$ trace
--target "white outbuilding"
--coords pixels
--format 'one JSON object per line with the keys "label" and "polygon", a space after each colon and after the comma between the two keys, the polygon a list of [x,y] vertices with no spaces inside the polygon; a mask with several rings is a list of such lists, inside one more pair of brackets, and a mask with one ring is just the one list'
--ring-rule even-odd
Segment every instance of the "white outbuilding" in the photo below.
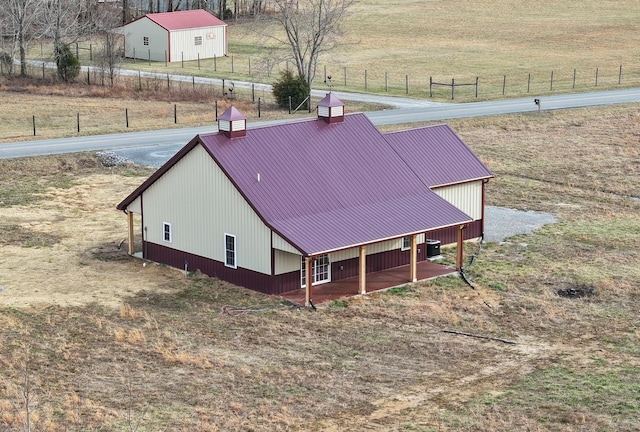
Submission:
{"label": "white outbuilding", "polygon": [[125,56],[129,58],[135,58],[153,61],[179,62],[224,56],[227,55],[227,24],[204,9],[147,14],[116,29],[115,32],[124,35]]}

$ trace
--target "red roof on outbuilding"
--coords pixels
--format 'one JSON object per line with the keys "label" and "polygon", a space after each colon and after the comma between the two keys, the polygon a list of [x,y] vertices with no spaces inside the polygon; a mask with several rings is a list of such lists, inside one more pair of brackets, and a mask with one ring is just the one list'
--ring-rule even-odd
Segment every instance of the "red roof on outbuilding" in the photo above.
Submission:
{"label": "red roof on outbuilding", "polygon": [[200,9],[196,10],[179,11],[160,13],[154,13],[146,14],[145,16],[162,27],[168,30],[179,30],[203,27],[222,26],[226,25],[224,22],[205,10]]}

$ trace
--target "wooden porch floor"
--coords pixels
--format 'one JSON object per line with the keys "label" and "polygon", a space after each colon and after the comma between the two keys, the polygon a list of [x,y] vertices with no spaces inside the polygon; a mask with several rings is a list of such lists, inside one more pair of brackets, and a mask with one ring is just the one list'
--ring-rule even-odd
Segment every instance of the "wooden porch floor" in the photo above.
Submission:
{"label": "wooden porch floor", "polygon": [[[317,305],[321,303],[345,297],[355,296],[359,294],[358,284],[359,285],[358,277],[354,277],[332,282],[312,286],[311,297],[312,302]],[[368,293],[403,285],[410,283],[410,270],[409,265],[406,265],[382,271],[370,273],[366,274],[366,291]],[[427,260],[417,262],[417,277],[418,281],[430,279],[441,276],[457,273],[456,267],[440,265]],[[297,304],[304,305],[305,301],[305,289],[300,289],[280,294],[280,296]]]}

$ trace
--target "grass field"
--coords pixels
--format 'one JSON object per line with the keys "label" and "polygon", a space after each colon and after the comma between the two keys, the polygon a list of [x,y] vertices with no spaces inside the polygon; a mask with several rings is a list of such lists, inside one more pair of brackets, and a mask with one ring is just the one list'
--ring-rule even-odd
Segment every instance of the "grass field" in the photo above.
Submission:
{"label": "grass field", "polygon": [[[28,413],[32,431],[270,431],[274,430],[317,431],[637,431],[640,420],[640,200],[640,104],[629,105],[450,121],[451,125],[497,176],[487,185],[487,204],[554,213],[559,222],[502,243],[484,244],[468,274],[476,290],[456,278],[443,278],[361,298],[336,301],[313,312],[197,274],[189,274],[130,258],[117,244],[126,236],[127,220],[114,207],[152,172],[137,166],[104,167],[93,153],[0,161],[0,431],[25,431]],[[501,92],[503,74],[560,71],[612,69],[638,61],[640,7],[635,1],[529,2],[451,2],[366,0],[357,3],[347,25],[347,45],[330,60],[334,73],[369,70],[372,91],[380,91],[385,68],[404,83],[404,75],[457,77],[497,76],[490,99]],[[89,134],[120,130],[123,108],[131,108],[131,129],[169,128],[177,102],[180,126],[210,122],[212,98],[181,92],[98,93],[102,86],[35,88],[0,88],[0,138],[3,142],[29,139],[31,114],[50,118],[48,137],[72,136],[78,111]],[[231,34],[250,45],[250,23],[231,27]],[[112,119],[109,126],[85,124],[85,112]],[[586,295],[568,299],[557,294],[570,289]],[[364,85],[349,81],[348,89],[361,91]],[[248,49],[235,42],[235,50],[246,55]],[[477,245],[469,244],[467,257],[477,252]],[[453,259],[456,250],[446,248],[446,259]],[[473,334],[491,339],[470,337],[445,331]],[[395,33],[399,20],[405,35]]]}
{"label": "grass field", "polygon": [[[457,121],[450,123],[496,175],[487,190],[488,204],[554,212],[559,222],[527,235],[484,245],[469,273],[475,291],[456,278],[439,279],[357,299],[336,301],[313,312],[292,307],[274,297],[267,297],[195,274],[185,278],[182,272],[162,266],[141,264],[116,246],[126,233],[126,218],[114,210],[116,203],[142,181],[150,171],[133,167],[105,168],[91,153],[0,162],[0,230],[0,287],[0,344],[3,348],[0,372],[0,430],[24,430],[24,389],[29,388],[31,421],[42,430],[178,431],[189,430],[258,430],[501,431],[524,430],[585,431],[635,431],[640,423],[640,324],[637,313],[640,302],[640,223],[638,178],[640,154],[638,103],[631,105]],[[590,295],[571,299],[556,294],[562,289],[582,289]],[[516,344],[446,333],[443,329],[511,341]],[[251,311],[236,314],[229,306]],[[478,246],[468,245],[469,257]],[[456,250],[445,249],[449,259]]]}

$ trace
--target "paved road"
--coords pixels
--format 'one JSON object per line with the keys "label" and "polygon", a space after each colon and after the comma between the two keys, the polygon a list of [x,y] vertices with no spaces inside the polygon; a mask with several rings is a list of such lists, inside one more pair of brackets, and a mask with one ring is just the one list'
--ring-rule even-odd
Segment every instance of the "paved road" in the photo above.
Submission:
{"label": "paved road", "polygon": [[[158,167],[198,133],[214,132],[218,129],[215,125],[205,127],[174,129],[154,131],[125,133],[0,144],[0,158],[11,158],[75,152],[104,150],[115,151],[120,155],[137,163]],[[525,98],[469,103],[444,103],[377,95],[341,92],[333,92],[337,97],[346,102],[348,111],[348,101],[353,100],[386,104],[393,108],[385,110],[365,113],[375,125],[384,125],[438,121],[456,118],[532,112],[539,111],[533,100],[535,95]],[[633,102],[640,102],[640,89],[631,89],[540,97],[542,110],[550,110]],[[169,79],[190,81],[194,79],[205,82],[218,81],[221,86],[222,81],[208,78],[194,78],[190,76],[171,75]],[[277,121],[255,122],[248,125],[249,128],[288,121],[286,119]],[[319,90],[312,90],[313,96],[322,96],[327,92]],[[251,83],[239,83],[235,86],[251,86]],[[137,75],[139,71],[128,71]],[[158,75],[166,78],[166,73]],[[155,74],[145,73],[150,76]]]}

